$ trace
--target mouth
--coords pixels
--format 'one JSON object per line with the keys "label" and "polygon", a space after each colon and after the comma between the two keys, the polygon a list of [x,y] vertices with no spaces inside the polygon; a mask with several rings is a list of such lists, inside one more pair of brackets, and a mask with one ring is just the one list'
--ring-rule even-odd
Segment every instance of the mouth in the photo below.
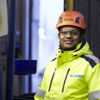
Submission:
{"label": "mouth", "polygon": [[73,40],[64,40],[63,42],[67,44],[72,44],[73,42]]}

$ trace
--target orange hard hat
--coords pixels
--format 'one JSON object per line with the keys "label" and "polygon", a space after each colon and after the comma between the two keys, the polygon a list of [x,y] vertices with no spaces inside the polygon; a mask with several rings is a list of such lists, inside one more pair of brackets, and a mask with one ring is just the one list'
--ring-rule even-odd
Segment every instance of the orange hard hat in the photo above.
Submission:
{"label": "orange hard hat", "polygon": [[56,25],[56,28],[59,29],[60,27],[68,25],[69,26],[70,25],[71,26],[75,26],[80,28],[84,30],[85,32],[86,28],[86,25],[85,20],[82,14],[76,11],[67,11],[63,12],[60,16]]}

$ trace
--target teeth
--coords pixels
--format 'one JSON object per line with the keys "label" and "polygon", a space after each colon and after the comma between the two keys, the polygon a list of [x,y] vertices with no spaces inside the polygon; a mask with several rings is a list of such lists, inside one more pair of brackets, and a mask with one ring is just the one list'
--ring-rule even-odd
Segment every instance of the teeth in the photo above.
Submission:
{"label": "teeth", "polygon": [[66,43],[72,43],[72,41],[63,41]]}
{"label": "teeth", "polygon": [[65,40],[64,42],[73,42],[71,41]]}

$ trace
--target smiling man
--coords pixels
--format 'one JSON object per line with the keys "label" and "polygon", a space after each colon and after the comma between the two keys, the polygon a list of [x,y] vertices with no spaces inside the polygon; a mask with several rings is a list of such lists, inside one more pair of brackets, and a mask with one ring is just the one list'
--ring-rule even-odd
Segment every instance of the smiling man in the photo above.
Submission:
{"label": "smiling man", "polygon": [[80,35],[80,30],[77,28],[73,26],[63,26],[59,32],[60,48],[61,46],[62,50],[66,50],[64,51],[75,49],[76,45],[79,43],[81,34]]}
{"label": "smiling man", "polygon": [[59,32],[58,35],[60,44],[57,53],[56,58],[51,61],[46,68],[42,81],[41,85],[36,93],[35,97],[33,98],[36,100],[100,100],[100,60],[96,57],[93,54],[89,47],[89,46],[88,42],[84,39],[84,37],[86,30],[86,25],[83,15],[76,11],[66,11],[62,13],[59,18],[56,27],[57,28]]}

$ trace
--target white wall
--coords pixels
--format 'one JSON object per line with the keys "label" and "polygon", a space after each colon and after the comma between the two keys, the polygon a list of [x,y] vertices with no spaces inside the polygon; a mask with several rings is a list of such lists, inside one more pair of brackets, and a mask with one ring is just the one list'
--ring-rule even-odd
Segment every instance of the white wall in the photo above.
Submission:
{"label": "white wall", "polygon": [[58,32],[56,28],[56,24],[59,16],[61,13],[62,11],[63,13],[63,0],[41,0],[40,3],[40,17],[39,32],[39,56],[38,71],[42,70],[44,67],[45,69],[45,67],[49,61],[53,59],[55,56],[58,45]]}
{"label": "white wall", "polygon": [[42,79],[41,73],[42,75],[43,71],[45,68],[48,62],[52,60],[52,59],[56,57],[56,53],[58,46],[59,43],[58,38],[58,32],[56,28],[56,24],[59,16],[63,11],[64,5],[63,7],[64,1],[65,0],[40,0],[40,9],[39,13],[40,11],[39,20],[39,39],[38,44],[39,42],[38,57],[38,61],[37,72],[34,76],[33,74],[32,84],[33,88],[32,86],[32,91],[35,92],[40,84],[41,82],[41,77]]}

